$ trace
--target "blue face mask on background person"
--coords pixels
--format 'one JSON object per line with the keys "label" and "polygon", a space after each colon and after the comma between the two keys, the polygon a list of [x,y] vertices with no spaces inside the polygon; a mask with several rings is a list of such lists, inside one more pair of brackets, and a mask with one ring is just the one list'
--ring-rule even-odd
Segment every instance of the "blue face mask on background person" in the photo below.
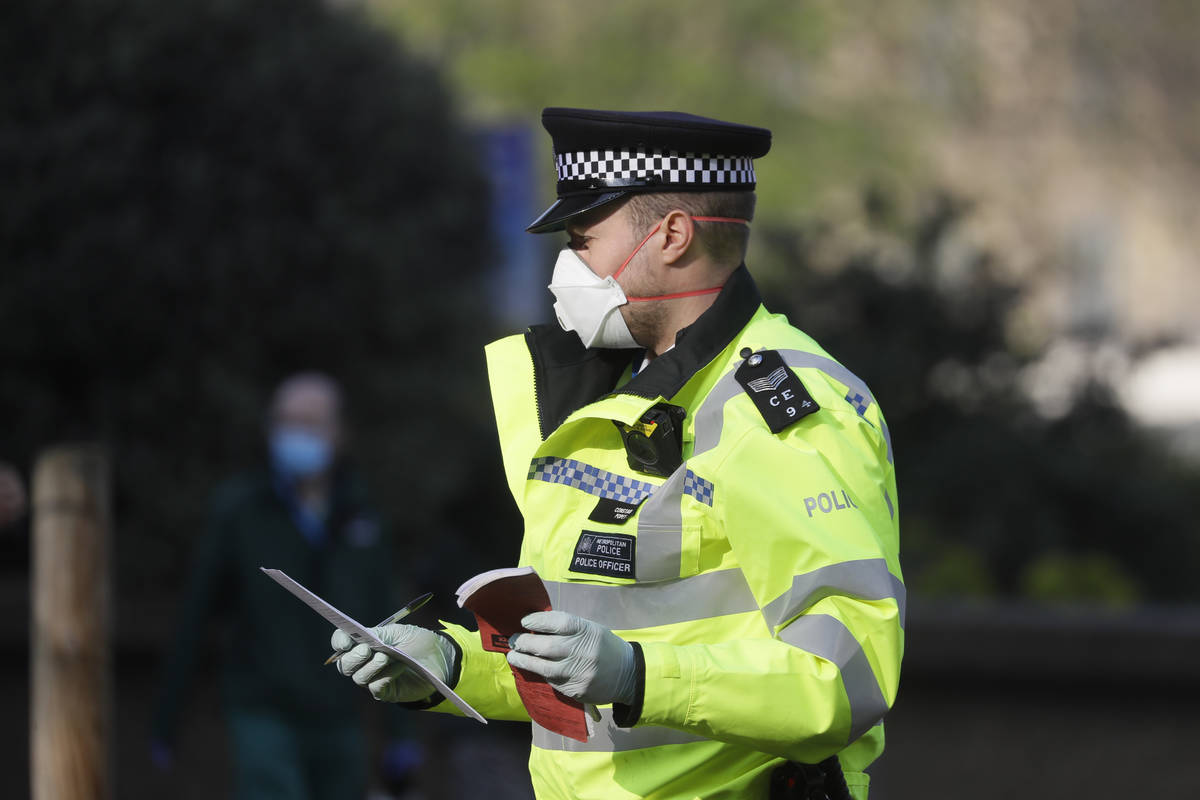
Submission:
{"label": "blue face mask on background person", "polygon": [[327,440],[305,429],[293,427],[278,427],[273,430],[270,437],[270,450],[273,467],[285,478],[304,478],[323,472],[330,466],[333,454],[331,445]]}

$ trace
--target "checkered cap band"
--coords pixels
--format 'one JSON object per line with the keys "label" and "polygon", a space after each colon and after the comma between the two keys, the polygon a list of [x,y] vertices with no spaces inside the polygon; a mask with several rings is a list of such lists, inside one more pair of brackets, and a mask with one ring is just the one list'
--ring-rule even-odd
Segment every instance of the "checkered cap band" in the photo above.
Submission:
{"label": "checkered cap band", "polygon": [[654,179],[657,184],[667,185],[754,186],[756,178],[751,158],[654,151],[650,153],[624,151],[604,150],[557,153],[555,158],[558,181],[563,184],[592,184],[620,186]]}

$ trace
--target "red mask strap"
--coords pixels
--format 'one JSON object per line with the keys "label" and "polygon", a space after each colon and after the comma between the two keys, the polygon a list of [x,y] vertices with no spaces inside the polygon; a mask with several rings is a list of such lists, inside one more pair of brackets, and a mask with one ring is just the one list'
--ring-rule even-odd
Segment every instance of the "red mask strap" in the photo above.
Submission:
{"label": "red mask strap", "polygon": [[707,289],[697,290],[656,296],[644,297],[626,297],[628,302],[637,302],[659,300],[667,300],[688,297],[719,293],[724,286],[718,286]]}
{"label": "red mask strap", "polygon": [[749,226],[749,220],[738,218],[717,217],[705,216],[694,216],[690,218],[695,221],[708,222],[719,222],[743,224],[744,225]]}
{"label": "red mask strap", "polygon": [[[724,286],[718,286],[710,288],[649,297],[633,297],[627,296],[627,301],[636,302],[673,299],[719,293]],[[630,255],[613,275],[614,279],[621,274],[628,264],[645,243],[661,228],[662,222],[659,222],[638,245]],[[749,220],[737,218],[702,216],[691,216],[692,221],[705,222],[719,222],[749,225]]]}
{"label": "red mask strap", "polygon": [[616,272],[612,276],[614,280],[621,274],[636,254],[657,231],[661,228],[662,222],[660,221],[644,238],[631,253],[620,266]]}

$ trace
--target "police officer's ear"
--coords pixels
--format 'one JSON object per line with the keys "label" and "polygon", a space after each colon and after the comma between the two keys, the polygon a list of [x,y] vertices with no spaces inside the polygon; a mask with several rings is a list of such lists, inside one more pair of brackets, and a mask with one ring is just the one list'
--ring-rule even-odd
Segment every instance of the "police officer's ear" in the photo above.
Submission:
{"label": "police officer's ear", "polygon": [[660,253],[663,264],[671,266],[685,266],[689,260],[687,257],[695,240],[695,225],[690,215],[682,210],[676,209],[671,211],[664,217],[660,230],[663,234],[663,241]]}

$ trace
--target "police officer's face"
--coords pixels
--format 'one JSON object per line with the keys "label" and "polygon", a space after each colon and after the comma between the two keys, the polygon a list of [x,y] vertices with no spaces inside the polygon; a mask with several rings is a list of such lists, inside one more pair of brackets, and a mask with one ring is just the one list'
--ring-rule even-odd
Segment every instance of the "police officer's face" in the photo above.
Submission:
{"label": "police officer's face", "polygon": [[[628,216],[628,211],[622,203],[615,209],[603,207],[589,214],[585,214],[568,222],[566,226],[568,244],[598,277],[603,278],[614,274],[638,244]],[[626,286],[626,273],[622,273],[621,285]],[[634,266],[632,262],[625,272],[631,272]]]}
{"label": "police officer's face", "polygon": [[[616,279],[627,297],[652,297],[666,293],[668,287],[663,278],[664,266],[652,241],[643,242],[646,234],[635,229],[630,212],[624,203],[614,209],[602,208],[568,222],[566,229],[569,239],[568,244],[597,276],[603,278],[617,273],[625,261],[630,262]],[[661,325],[665,309],[662,303],[627,303],[619,309],[632,335],[638,342],[652,340]]]}

